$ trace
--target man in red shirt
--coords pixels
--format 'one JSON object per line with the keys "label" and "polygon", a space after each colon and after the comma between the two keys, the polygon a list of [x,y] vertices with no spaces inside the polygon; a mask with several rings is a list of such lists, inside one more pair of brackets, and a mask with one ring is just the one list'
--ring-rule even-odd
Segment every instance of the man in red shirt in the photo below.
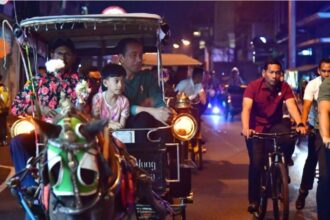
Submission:
{"label": "man in red shirt", "polygon": [[[243,109],[241,114],[242,122],[242,134],[248,139],[254,131],[259,132],[269,132],[278,128],[288,130],[290,129],[285,126],[278,124],[281,123],[283,114],[282,109],[283,102],[284,101],[291,116],[298,126],[297,127],[297,131],[303,134],[306,134],[306,129],[302,123],[300,114],[294,98],[292,90],[286,82],[281,82],[280,79],[282,72],[282,67],[280,62],[276,60],[267,60],[263,68],[262,77],[250,83],[249,84],[245,91],[243,101]],[[264,158],[266,154],[265,149],[265,142],[260,140],[247,139],[247,146],[250,160],[249,169],[249,182],[248,187],[249,193],[249,204],[248,211],[252,213],[257,212],[260,198],[260,175],[264,162]],[[291,150],[284,147],[285,151],[286,159],[289,159],[291,156],[289,152]]]}

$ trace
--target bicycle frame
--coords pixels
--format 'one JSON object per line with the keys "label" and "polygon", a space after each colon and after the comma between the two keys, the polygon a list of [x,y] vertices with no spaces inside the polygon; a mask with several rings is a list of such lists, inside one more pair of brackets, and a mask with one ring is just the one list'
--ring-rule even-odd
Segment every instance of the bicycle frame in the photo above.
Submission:
{"label": "bicycle frame", "polygon": [[254,213],[258,220],[262,220],[266,213],[267,207],[267,203],[269,190],[271,190],[271,197],[273,201],[273,210],[274,216],[276,220],[280,218],[279,210],[279,206],[278,202],[282,202],[283,210],[281,216],[283,215],[283,219],[287,220],[289,216],[288,189],[288,175],[285,160],[284,153],[282,152],[280,147],[277,143],[277,138],[281,136],[288,136],[293,137],[298,133],[294,132],[287,133],[257,133],[253,134],[253,137],[258,139],[265,140],[272,140],[272,148],[271,152],[268,152],[268,162],[264,168],[264,172],[261,176],[261,186],[260,205],[258,213]]}

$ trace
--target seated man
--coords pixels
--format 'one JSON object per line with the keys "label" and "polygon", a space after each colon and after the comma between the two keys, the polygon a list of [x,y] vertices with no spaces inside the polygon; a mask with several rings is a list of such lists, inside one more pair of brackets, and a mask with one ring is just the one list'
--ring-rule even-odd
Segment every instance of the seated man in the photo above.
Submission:
{"label": "seated man", "polygon": [[[43,118],[54,118],[57,114],[56,107],[58,109],[61,92],[63,92],[70,98],[72,103],[76,103],[76,98],[75,87],[79,79],[78,73],[73,68],[76,59],[74,43],[69,39],[57,39],[51,46],[50,54],[52,59],[63,59],[65,66],[57,76],[50,74],[42,75],[38,73],[33,79],[40,104],[41,113]],[[10,146],[10,151],[14,164],[16,172],[17,172],[25,168],[28,158],[35,154],[35,133],[29,134],[21,134],[11,139]],[[23,115],[31,115],[33,110],[32,105],[32,100],[28,94],[31,94],[31,86],[28,82],[15,98],[12,105],[12,114],[16,116]],[[23,181],[23,186],[27,187],[35,184],[34,179],[29,174]]]}
{"label": "seated man", "polygon": [[200,115],[205,111],[207,103],[206,94],[203,88],[202,83],[203,75],[204,71],[203,68],[194,68],[191,78],[184,79],[179,82],[175,89],[176,92],[183,92],[188,96],[190,100],[196,100],[197,98],[199,114]]}
{"label": "seated man", "polygon": [[[131,116],[127,119],[126,127],[131,128],[147,128],[163,126],[167,124],[171,120],[172,112],[169,108],[167,108],[163,100],[162,94],[157,82],[157,79],[153,76],[151,72],[145,71],[141,72],[142,65],[143,47],[141,42],[135,39],[128,38],[120,41],[117,46],[119,50],[119,61],[126,71],[125,88],[124,94],[128,99],[130,103],[130,112]],[[145,134],[135,138],[139,141],[145,142]]]}

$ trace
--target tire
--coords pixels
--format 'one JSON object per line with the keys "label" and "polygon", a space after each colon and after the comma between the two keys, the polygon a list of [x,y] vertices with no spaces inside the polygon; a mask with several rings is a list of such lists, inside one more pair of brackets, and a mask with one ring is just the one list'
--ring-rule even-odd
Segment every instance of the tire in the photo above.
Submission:
{"label": "tire", "polygon": [[289,199],[288,180],[288,176],[287,171],[284,164],[280,163],[279,164],[275,164],[272,168],[272,191],[273,209],[274,219],[277,220],[288,220],[289,218]]}
{"label": "tire", "polygon": [[264,171],[261,175],[260,193],[260,199],[259,204],[258,217],[255,219],[262,220],[263,220],[266,214],[267,209],[267,205],[269,190],[269,182],[270,182],[268,177],[268,173],[267,173]]}

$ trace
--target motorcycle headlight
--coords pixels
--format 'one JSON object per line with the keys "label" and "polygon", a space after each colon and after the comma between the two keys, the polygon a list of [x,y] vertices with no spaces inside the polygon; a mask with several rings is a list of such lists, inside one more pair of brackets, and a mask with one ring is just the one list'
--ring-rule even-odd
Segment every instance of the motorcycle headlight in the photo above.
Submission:
{"label": "motorcycle headlight", "polygon": [[23,118],[14,122],[10,130],[11,136],[12,137],[14,137],[20,134],[24,134],[32,132],[35,128],[34,124],[28,120],[24,118]]}
{"label": "motorcycle headlight", "polygon": [[197,122],[193,116],[189,114],[185,113],[181,113],[183,114],[179,114],[173,121],[173,123],[171,129],[174,136],[178,139],[182,141],[187,141],[193,138],[195,135],[197,131],[198,127]]}

